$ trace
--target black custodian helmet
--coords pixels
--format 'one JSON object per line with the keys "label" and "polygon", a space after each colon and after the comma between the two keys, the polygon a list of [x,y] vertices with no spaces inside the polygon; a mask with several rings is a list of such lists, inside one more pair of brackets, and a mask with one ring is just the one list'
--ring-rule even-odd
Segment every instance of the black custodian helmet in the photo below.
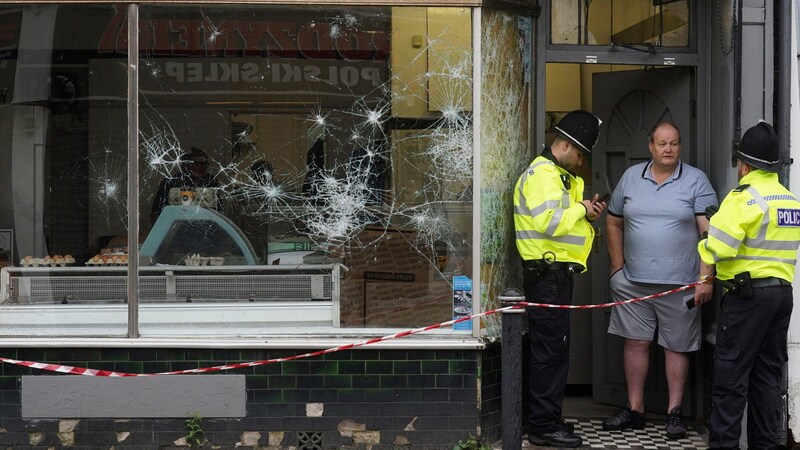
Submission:
{"label": "black custodian helmet", "polygon": [[746,131],[743,136],[740,143],[738,152],[738,158],[750,165],[769,172],[777,172],[779,169],[779,146],[778,137],[773,127],[763,120]]}
{"label": "black custodian helmet", "polygon": [[552,130],[555,134],[577,146],[581,150],[589,154],[594,146],[597,142],[601,120],[593,114],[584,110],[574,110],[565,115]]}

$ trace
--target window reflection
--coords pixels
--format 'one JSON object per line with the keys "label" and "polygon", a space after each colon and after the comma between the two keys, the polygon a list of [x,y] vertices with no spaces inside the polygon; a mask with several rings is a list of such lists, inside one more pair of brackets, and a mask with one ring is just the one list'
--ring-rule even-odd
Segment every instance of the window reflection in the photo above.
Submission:
{"label": "window reflection", "polygon": [[[139,9],[139,203],[139,235],[141,335],[307,333],[346,327],[391,327],[425,325],[454,318],[453,280],[472,279],[472,84],[471,11],[463,8],[386,7],[344,8],[212,5],[170,7],[147,5]],[[1,305],[20,309],[2,324],[7,335],[125,335],[127,327],[127,264],[129,233],[127,118],[128,52],[127,5],[55,5],[0,7],[0,137],[2,145],[0,198],[0,259],[12,281],[0,297]],[[349,269],[340,281],[335,270],[340,265]]]}
{"label": "window reflection", "polygon": [[589,45],[641,45],[659,47],[685,47],[689,45],[690,27],[690,5],[688,0],[639,0],[631,1],[609,0],[561,0],[551,2],[551,44]]}
{"label": "window reflection", "polygon": [[[141,255],[153,255],[152,264],[192,264],[198,259],[222,257],[224,266],[284,266],[342,264],[349,269],[341,284],[339,323],[343,326],[395,327],[449,320],[453,316],[452,277],[470,275],[472,142],[471,97],[471,14],[467,8],[364,8],[348,9],[265,7],[243,13],[240,8],[212,6],[200,9],[144,6],[139,13],[144,34],[140,40],[140,53],[146,69],[141,72],[142,150],[140,217],[158,195],[159,180],[181,178],[181,159],[191,146],[204,149],[213,183],[172,182],[175,195],[155,222],[141,224],[147,235]],[[207,197],[204,189],[212,189],[219,204],[214,213],[228,228],[202,220],[210,206],[198,202]],[[218,243],[244,241],[243,247],[223,251]],[[165,213],[181,222],[161,223]],[[156,247],[154,235],[164,236]]]}

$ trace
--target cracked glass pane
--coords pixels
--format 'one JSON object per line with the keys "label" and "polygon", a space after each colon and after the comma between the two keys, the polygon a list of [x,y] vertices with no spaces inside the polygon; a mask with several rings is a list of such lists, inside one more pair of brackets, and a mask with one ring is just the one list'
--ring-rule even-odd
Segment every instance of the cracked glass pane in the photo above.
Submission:
{"label": "cracked glass pane", "polygon": [[[419,326],[448,321],[473,309],[464,289],[454,289],[454,280],[471,279],[473,150],[471,12],[461,8],[371,7],[346,8],[265,6],[252,8],[205,6],[142,6],[140,13],[140,162],[141,274],[157,277],[170,270],[163,289],[141,297],[143,312],[149,305],[180,304],[174,316],[142,317],[142,334],[182,333],[191,324],[224,335],[333,332],[342,327],[375,328]],[[333,289],[337,266],[343,271],[339,289]]]}
{"label": "cracked glass pane", "polygon": [[[0,210],[0,265],[5,265],[0,305],[16,310],[2,322],[6,335],[118,336],[127,334],[130,242],[139,241],[139,332],[144,336],[255,336],[289,334],[339,334],[345,329],[414,327],[449,321],[473,313],[472,290],[473,142],[472,13],[464,8],[390,7],[250,6],[204,4],[139,7],[138,64],[129,65],[127,5],[0,6],[0,128],[4,205]],[[128,72],[138,73],[138,204],[128,195]],[[438,333],[470,334],[470,321],[443,327]],[[138,216],[139,236],[130,237],[129,214]]]}
{"label": "cracked glass pane", "polygon": [[[41,336],[64,335],[97,336],[122,335],[127,331],[126,224],[128,219],[126,142],[128,118],[106,112],[126,108],[127,63],[116,61],[99,74],[92,63],[106,58],[105,28],[114,21],[116,8],[108,5],[5,5],[0,8],[0,148],[0,172],[3,180],[0,184],[0,264],[3,268],[0,303],[4,309],[1,327],[5,336]],[[125,23],[116,24],[123,34],[128,31]]]}
{"label": "cracked glass pane", "polygon": [[[497,298],[505,288],[517,288],[521,293],[522,281],[521,267],[514,238],[513,211],[513,190],[518,176],[530,162],[531,154],[529,115],[529,90],[531,86],[531,60],[532,24],[529,18],[492,10],[484,10],[482,16],[482,59],[481,63],[482,85],[481,121],[486,125],[481,130],[481,299],[482,310],[493,310],[500,306]],[[489,335],[500,336],[500,316],[490,315],[483,318],[483,325]]]}

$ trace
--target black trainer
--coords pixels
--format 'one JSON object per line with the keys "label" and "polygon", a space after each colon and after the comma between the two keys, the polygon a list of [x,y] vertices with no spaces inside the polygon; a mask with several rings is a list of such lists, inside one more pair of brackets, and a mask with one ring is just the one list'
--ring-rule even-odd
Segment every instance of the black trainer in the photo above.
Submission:
{"label": "black trainer", "polygon": [[622,430],[630,428],[633,429],[644,429],[646,425],[646,413],[640,413],[630,409],[628,406],[618,411],[613,417],[603,420],[603,430],[608,431]]}
{"label": "black trainer", "polygon": [[568,433],[574,433],[574,425],[565,421],[562,418],[561,423],[561,428]]}
{"label": "black trainer", "polygon": [[528,433],[528,440],[532,445],[553,447],[574,448],[581,446],[582,442],[582,438],[574,433],[570,433],[562,429],[548,433]]}
{"label": "black trainer", "polygon": [[677,406],[669,412],[666,418],[666,434],[668,439],[681,439],[685,437],[687,432],[687,428],[683,421],[681,416],[682,412],[680,406]]}

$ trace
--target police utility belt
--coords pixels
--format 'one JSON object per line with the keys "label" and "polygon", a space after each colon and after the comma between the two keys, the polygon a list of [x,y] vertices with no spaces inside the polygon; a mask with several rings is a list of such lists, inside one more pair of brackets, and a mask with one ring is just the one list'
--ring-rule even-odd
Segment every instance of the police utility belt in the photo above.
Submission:
{"label": "police utility belt", "polygon": [[567,271],[573,273],[578,273],[583,272],[584,268],[581,264],[576,263],[552,261],[545,259],[540,259],[538,260],[527,260],[523,261],[523,267],[525,270],[529,270],[540,276],[547,271]]}
{"label": "police utility belt", "polygon": [[748,299],[753,297],[753,288],[760,288],[780,286],[788,286],[792,284],[789,281],[774,277],[758,278],[752,279],[749,272],[744,272],[736,274],[732,280],[722,280],[715,277],[714,283],[719,285],[728,290],[727,291],[736,295],[743,299]]}

